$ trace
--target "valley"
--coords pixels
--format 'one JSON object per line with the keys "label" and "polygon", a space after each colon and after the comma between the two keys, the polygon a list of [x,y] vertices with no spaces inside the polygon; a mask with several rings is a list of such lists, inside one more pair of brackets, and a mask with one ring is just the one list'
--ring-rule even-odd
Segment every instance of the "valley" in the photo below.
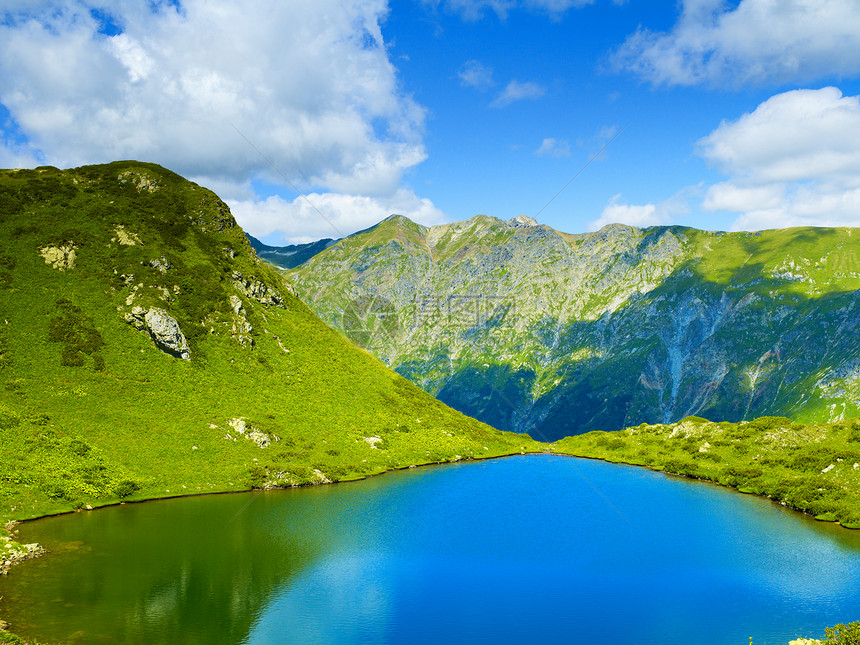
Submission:
{"label": "valley", "polygon": [[[617,226],[578,236],[561,234],[524,217],[507,222],[484,217],[428,230],[399,216],[343,240],[288,251],[305,260],[286,275],[261,259],[223,201],[211,192],[157,165],[130,161],[69,169],[0,170],[0,519],[7,528],[0,547],[2,569],[39,554],[41,548],[16,542],[20,520],[151,499],[348,482],[427,464],[464,462],[524,453],[554,453],[631,464],[721,484],[849,528],[860,528],[860,437],[856,420],[856,290],[860,283],[851,229],[766,231],[759,234],[719,234],[679,228],[645,229]],[[257,244],[270,261],[287,256]],[[0,632],[0,642],[17,643],[16,637]]]}

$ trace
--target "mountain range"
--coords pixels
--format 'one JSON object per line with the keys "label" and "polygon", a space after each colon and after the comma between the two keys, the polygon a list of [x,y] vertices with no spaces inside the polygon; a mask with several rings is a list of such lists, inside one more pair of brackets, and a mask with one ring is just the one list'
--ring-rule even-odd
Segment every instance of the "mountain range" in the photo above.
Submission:
{"label": "mountain range", "polygon": [[[850,527],[860,528],[860,420],[799,424],[801,416],[827,421],[856,413],[855,293],[859,280],[853,230],[797,230],[728,235],[677,228],[637,229],[615,225],[592,234],[566,236],[524,217],[505,222],[487,217],[427,229],[399,216],[345,239],[281,249],[249,240],[218,195],[154,164],[127,161],[63,170],[51,167],[0,172],[0,575],[18,561],[41,554],[40,546],[15,543],[14,521],[127,501],[216,492],[344,482],[415,465],[538,452],[599,457],[717,482]],[[232,592],[259,563],[244,563],[211,600],[243,630],[261,597],[237,604]],[[634,426],[618,432],[580,432],[648,420],[671,421],[691,411],[746,419],[777,407],[792,415],[729,423],[690,417],[676,423]],[[575,434],[551,445],[495,429],[435,400],[427,391],[502,428],[528,430],[536,438]],[[302,262],[286,276],[262,258],[272,261]],[[357,344],[368,348],[428,391],[391,370]],[[0,619],[0,642],[25,642],[5,630]],[[303,299],[350,338],[324,324]]]}
{"label": "mountain range", "polygon": [[246,234],[250,244],[259,257],[272,263],[282,268],[289,269],[297,267],[318,253],[323,251],[338,240],[327,238],[308,243],[277,247],[265,244],[250,234]]}
{"label": "mountain range", "polygon": [[332,244],[287,273],[298,294],[319,316],[441,401],[490,425],[547,440],[594,430],[613,430],[645,423],[671,423],[693,414],[715,421],[741,421],[765,415],[783,415],[798,421],[823,422],[857,416],[860,403],[860,295],[860,231],[848,228],[804,228],[728,233],[677,227],[637,228],[614,223],[592,233],[566,234],[522,216],[508,221],[481,215],[463,222],[426,227],[394,215],[377,225]]}

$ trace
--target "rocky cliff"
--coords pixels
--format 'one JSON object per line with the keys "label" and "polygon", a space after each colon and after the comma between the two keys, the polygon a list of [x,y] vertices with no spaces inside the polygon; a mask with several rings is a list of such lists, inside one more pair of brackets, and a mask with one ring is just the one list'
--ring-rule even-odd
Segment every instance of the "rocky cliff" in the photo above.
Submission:
{"label": "rocky cliff", "polygon": [[300,295],[324,319],[417,384],[453,407],[499,428],[526,432],[546,441],[595,429],[609,430],[644,423],[670,423],[691,414],[730,422],[778,413],[802,421],[824,421],[857,415],[860,402],[860,344],[857,340],[860,306],[860,234],[857,230],[804,228],[746,233],[709,232],[680,227],[636,228],[614,224],[590,234],[568,235],[523,217],[507,221],[481,215],[464,222],[427,228],[394,215],[373,228],[340,241],[289,273]]}

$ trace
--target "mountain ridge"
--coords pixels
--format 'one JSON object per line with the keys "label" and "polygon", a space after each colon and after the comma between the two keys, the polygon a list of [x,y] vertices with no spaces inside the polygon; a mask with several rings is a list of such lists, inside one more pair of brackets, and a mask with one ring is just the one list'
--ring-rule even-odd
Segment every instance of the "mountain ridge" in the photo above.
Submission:
{"label": "mountain ridge", "polygon": [[281,246],[271,246],[263,243],[252,235],[246,233],[247,238],[259,257],[268,261],[283,269],[291,269],[305,262],[316,254],[324,250],[339,240],[325,238],[310,243]]}
{"label": "mountain ridge", "polygon": [[[402,217],[388,218],[372,229],[345,238],[288,274],[303,298],[319,315],[413,381],[452,406],[500,428],[522,431],[542,430],[534,436],[550,440],[578,432],[675,421],[692,414],[733,421],[770,414],[794,416],[807,421],[826,421],[856,414],[860,400],[856,366],[860,354],[852,341],[860,284],[860,240],[853,230],[800,228],[736,233],[702,231],[680,226],[644,228],[611,224],[593,233],[563,234],[545,225],[520,226],[487,216],[425,228]],[[821,331],[831,327],[843,356],[836,356]]]}

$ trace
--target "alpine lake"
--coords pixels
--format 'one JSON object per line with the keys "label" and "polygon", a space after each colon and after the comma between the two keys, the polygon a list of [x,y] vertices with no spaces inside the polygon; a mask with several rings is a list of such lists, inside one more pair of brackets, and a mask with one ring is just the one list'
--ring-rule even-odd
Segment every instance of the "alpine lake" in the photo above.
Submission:
{"label": "alpine lake", "polygon": [[352,483],[286,490],[201,496],[125,505],[22,523],[19,540],[41,543],[50,554],[21,564],[0,581],[0,611],[15,633],[47,643],[203,644],[364,643],[571,643],[717,645],[784,645],[799,635],[821,636],[826,626],[860,618],[860,532],[820,522],[765,500],[712,485],[632,467],[550,455],[525,456],[411,469]]}

